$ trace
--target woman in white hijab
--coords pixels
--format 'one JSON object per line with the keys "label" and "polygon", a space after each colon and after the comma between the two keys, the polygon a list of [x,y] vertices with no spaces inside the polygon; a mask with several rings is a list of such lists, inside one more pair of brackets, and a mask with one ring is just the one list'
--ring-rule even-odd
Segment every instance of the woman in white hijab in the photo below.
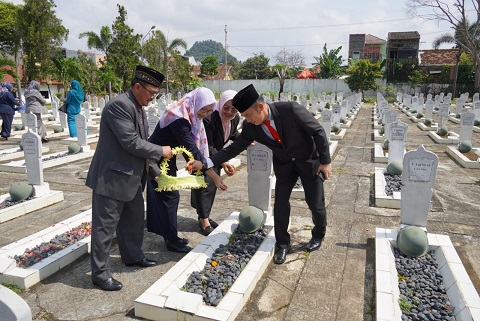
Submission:
{"label": "woman in white hijab", "polygon": [[[222,93],[213,113],[205,118],[203,120],[207,137],[209,152],[210,156],[222,149],[225,144],[234,140],[239,134],[237,127],[240,121],[240,117],[237,111],[232,104],[232,100],[237,92],[232,90],[227,90]],[[212,208],[216,193],[216,187],[212,180],[209,176],[204,179],[209,185],[205,188],[191,190],[191,206],[196,209],[198,217],[201,234],[208,235],[219,225],[210,218]],[[222,167],[228,176],[235,174],[235,167],[228,163],[224,163],[220,166],[211,168],[219,175]]]}

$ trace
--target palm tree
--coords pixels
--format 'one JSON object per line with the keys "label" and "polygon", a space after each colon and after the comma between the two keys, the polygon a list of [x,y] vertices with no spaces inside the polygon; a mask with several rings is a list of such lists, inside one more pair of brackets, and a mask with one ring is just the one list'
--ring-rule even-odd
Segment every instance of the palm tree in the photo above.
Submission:
{"label": "palm tree", "polygon": [[79,35],[80,38],[87,37],[87,45],[89,49],[93,48],[99,50],[105,54],[107,61],[108,59],[108,50],[113,38],[111,30],[109,26],[101,26],[100,34],[96,34],[96,33],[92,31],[84,32]]}
{"label": "palm tree", "polygon": [[165,74],[166,78],[166,89],[167,93],[169,92],[168,87],[168,71],[169,61],[170,57],[174,56],[176,51],[180,48],[187,49],[187,44],[183,39],[175,38],[170,43],[165,35],[161,30],[153,30],[153,36],[145,44],[144,52],[148,62],[150,66],[154,68],[158,68],[161,72]]}

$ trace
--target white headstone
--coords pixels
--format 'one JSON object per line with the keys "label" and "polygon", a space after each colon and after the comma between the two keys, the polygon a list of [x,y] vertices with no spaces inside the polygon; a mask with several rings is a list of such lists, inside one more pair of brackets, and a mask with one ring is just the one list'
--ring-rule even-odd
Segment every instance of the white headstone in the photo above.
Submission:
{"label": "white headstone", "polygon": [[332,120],[333,124],[339,124],[340,122],[340,105],[338,104],[334,104],[332,106],[332,110],[333,118]]}
{"label": "white headstone", "polygon": [[27,129],[31,129],[34,133],[38,133],[37,128],[37,116],[31,112],[26,114],[26,121]]}
{"label": "white headstone", "polygon": [[387,140],[390,135],[390,127],[392,123],[397,122],[397,113],[392,109],[390,109],[390,110],[386,112],[385,123],[384,122],[385,126],[384,140]]}
{"label": "white headstone", "polygon": [[464,112],[461,114],[460,123],[460,128],[459,141],[462,142],[468,141],[471,142],[472,137],[473,125],[474,127],[475,114],[472,112]]}
{"label": "white headstone", "polygon": [[86,118],[83,114],[79,114],[75,116],[77,131],[78,144],[83,147],[88,146],[87,141],[87,125]]}
{"label": "white headstone", "polygon": [[262,144],[258,143],[252,145],[247,148],[247,161],[248,183],[248,191],[249,205],[257,207],[265,211],[271,211],[272,180],[273,174],[273,165],[272,167],[273,153],[269,148]]}
{"label": "white headstone", "polygon": [[156,115],[156,110],[154,107],[150,107],[147,112],[147,119],[149,127],[148,130],[148,135],[150,136],[154,131],[160,119],[161,118]]}
{"label": "white headstone", "polygon": [[68,128],[67,116],[68,115],[62,112],[59,112],[60,123],[62,128]]}
{"label": "white headstone", "polygon": [[449,112],[450,105],[446,103],[441,103],[439,109],[439,113],[438,111],[439,118],[438,122],[440,127],[445,125],[448,120]]}
{"label": "white headstone", "polygon": [[85,116],[87,122],[90,121],[91,117],[90,116],[90,104],[88,102],[84,102],[83,105],[84,116]]}
{"label": "white headstone", "polygon": [[51,108],[52,114],[56,121],[57,120],[59,119],[58,104],[57,102],[53,100],[51,104]]}
{"label": "white headstone", "polygon": [[434,102],[430,99],[428,99],[425,104],[425,118],[431,120],[433,116],[433,110]]}
{"label": "white headstone", "polygon": [[99,101],[99,104],[100,112],[102,112],[105,106],[106,102],[105,98],[101,98]]}
{"label": "white headstone", "polygon": [[43,185],[44,181],[43,176],[43,169],[41,155],[42,157],[41,147],[42,149],[41,137],[30,129],[26,133],[22,135],[22,142],[25,160],[26,169],[27,173],[28,183],[32,185]]}
{"label": "white headstone", "polygon": [[388,152],[388,164],[395,161],[402,162],[405,148],[405,144],[407,135],[408,125],[400,121],[396,121],[390,125],[390,130]]}
{"label": "white headstone", "polygon": [[479,101],[479,93],[478,92],[474,94],[472,100],[473,98],[473,102]]}
{"label": "white headstone", "polygon": [[463,107],[465,102],[465,98],[458,98],[456,101],[456,108],[455,113],[459,115],[461,115],[463,111]]}
{"label": "white headstone", "polygon": [[426,227],[428,215],[430,209],[433,187],[435,181],[438,164],[438,156],[434,153],[425,150],[422,144],[416,151],[407,152],[404,156],[403,161],[403,166],[402,181],[403,185],[401,191],[401,211],[400,224],[419,226]]}
{"label": "white headstone", "polygon": [[328,109],[323,109],[321,113],[321,124],[325,132],[328,139],[329,142],[330,140],[330,136],[332,120],[332,111],[331,111]]}
{"label": "white headstone", "polygon": [[473,109],[475,116],[475,118],[476,120],[480,120],[480,101],[475,101],[473,104]]}

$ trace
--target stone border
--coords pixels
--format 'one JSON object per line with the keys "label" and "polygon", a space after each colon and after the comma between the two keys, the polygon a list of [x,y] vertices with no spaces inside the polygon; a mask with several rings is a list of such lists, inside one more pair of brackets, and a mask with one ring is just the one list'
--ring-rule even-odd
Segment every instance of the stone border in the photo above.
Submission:
{"label": "stone border", "polygon": [[0,248],[0,283],[11,282],[22,289],[27,289],[38,283],[74,261],[83,255],[90,252],[90,243],[91,237],[89,236],[46,258],[31,267],[25,268],[17,267],[14,259],[9,257],[23,254],[26,248],[31,248],[43,242],[49,241],[55,236],[66,232],[78,226],[84,222],[91,222],[91,209],[81,213],[34,234],[10,244]]}
{"label": "stone border", "polygon": [[377,207],[386,208],[400,209],[401,205],[401,192],[394,192],[392,196],[388,196],[385,191],[386,181],[384,175],[385,168],[375,167],[374,177],[375,199],[375,204]]}
{"label": "stone border", "polygon": [[[24,151],[19,151],[19,147],[15,147],[15,148],[4,149],[0,151],[0,162],[3,162],[8,161],[14,159],[23,158],[24,156]],[[44,147],[42,146],[41,150],[42,154],[48,152],[49,148],[48,147]]]}
{"label": "stone border", "polygon": [[[447,294],[454,309],[456,321],[471,321],[480,320],[480,298],[453,245],[448,235],[433,234],[427,233],[430,250],[434,249],[437,250],[435,255]],[[398,274],[395,265],[393,250],[396,245],[397,230],[376,227],[375,250],[376,304],[376,321],[394,321],[401,320],[402,313],[398,304],[398,300],[400,292],[398,286]]]}
{"label": "stone border", "polygon": [[330,136],[330,140],[342,140],[344,137],[347,131],[345,128],[341,128],[338,134],[334,133],[331,133]]}
{"label": "stone border", "polygon": [[[83,159],[88,158],[93,156],[94,152],[93,150],[87,150],[89,151],[84,151],[76,154],[70,155],[56,159],[52,159],[48,161],[42,163],[43,169],[49,168],[61,165],[67,163]],[[4,164],[0,164],[0,171],[4,172],[17,173],[21,173],[25,174],[27,172],[26,165],[21,165],[26,162],[23,158],[22,160],[13,161]],[[42,155],[42,159],[55,155],[61,154],[61,152],[57,153]],[[66,153],[67,151],[63,152]]]}
{"label": "stone border", "polygon": [[205,263],[219,245],[228,243],[228,239],[238,225],[238,218],[239,212],[234,212],[224,221],[207,237],[149,288],[135,300],[134,306],[135,310],[135,316],[151,320],[172,321],[182,320],[197,321],[206,321],[217,320],[226,321],[235,319],[248,300],[256,284],[260,279],[271,261],[274,253],[275,241],[273,229],[273,218],[269,212],[266,227],[271,230],[268,235],[227,293],[216,307],[204,305],[201,295],[189,293],[180,290],[191,272],[202,270]]}
{"label": "stone border", "polygon": [[424,131],[437,131],[438,129],[438,125],[436,124],[432,124],[430,127],[425,125],[423,122],[419,122],[418,124],[417,122],[417,127]]}
{"label": "stone border", "polygon": [[457,146],[446,146],[446,150],[447,154],[451,156],[459,163],[464,167],[467,168],[480,168],[480,149],[476,148],[473,148],[472,151],[478,155],[477,161],[473,161],[464,156],[462,153],[458,151]]}
{"label": "stone border", "polygon": [[[48,183],[44,183],[44,186],[37,186],[44,192],[39,196],[34,196],[34,198],[0,210],[0,223],[19,217],[37,210],[51,205],[60,202],[64,200],[63,191],[57,191],[49,190]],[[0,202],[3,202],[7,199],[11,199],[9,194],[5,194],[0,196]],[[34,189],[38,188],[34,185]]]}
{"label": "stone border", "polygon": [[377,163],[388,163],[388,151],[386,156],[384,153],[383,146],[383,143],[374,143],[374,162]]}
{"label": "stone border", "polygon": [[441,144],[455,144],[459,143],[459,135],[453,132],[449,132],[447,138],[444,138],[440,136],[435,132],[433,131],[429,131],[428,133],[429,137],[433,139],[436,143]]}

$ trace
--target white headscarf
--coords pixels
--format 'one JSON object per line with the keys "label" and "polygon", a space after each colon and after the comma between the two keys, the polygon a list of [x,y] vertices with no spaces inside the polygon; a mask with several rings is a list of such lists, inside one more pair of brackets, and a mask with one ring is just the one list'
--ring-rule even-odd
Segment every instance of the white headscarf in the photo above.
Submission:
{"label": "white headscarf", "polygon": [[216,103],[216,100],[214,94],[209,88],[199,87],[188,93],[175,104],[169,107],[163,114],[159,122],[160,128],[164,128],[176,120],[182,118],[186,119],[191,125],[191,134],[194,141],[200,151],[205,158],[209,157],[208,143],[202,119],[197,119],[197,114],[200,109],[208,105]]}
{"label": "white headscarf", "polygon": [[231,126],[231,120],[235,118],[236,115],[232,115],[234,116],[228,118],[224,117],[222,111],[226,102],[230,100],[235,96],[237,92],[233,90],[226,90],[221,94],[220,99],[216,106],[216,110],[218,110],[222,123],[222,125],[224,133],[224,142],[226,142],[230,136]]}

